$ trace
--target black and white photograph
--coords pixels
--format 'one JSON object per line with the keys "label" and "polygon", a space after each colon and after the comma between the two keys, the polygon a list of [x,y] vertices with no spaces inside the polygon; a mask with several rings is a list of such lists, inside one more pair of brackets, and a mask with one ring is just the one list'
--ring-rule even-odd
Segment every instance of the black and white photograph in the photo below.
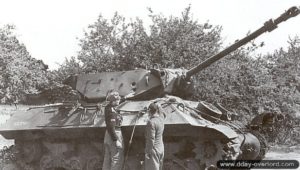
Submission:
{"label": "black and white photograph", "polygon": [[294,0],[157,0],[24,0],[0,1],[0,170],[184,170],[267,169],[272,170],[299,169],[300,155],[300,0]]}

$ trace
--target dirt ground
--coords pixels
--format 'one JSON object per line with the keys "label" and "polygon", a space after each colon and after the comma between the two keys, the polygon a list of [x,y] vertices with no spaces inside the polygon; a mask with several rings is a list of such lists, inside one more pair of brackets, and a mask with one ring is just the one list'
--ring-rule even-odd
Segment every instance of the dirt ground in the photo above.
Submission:
{"label": "dirt ground", "polygon": [[[297,160],[299,165],[300,159],[300,148],[299,150],[300,145],[296,147],[288,147],[272,149],[266,154],[266,156],[265,160]],[[267,169],[270,170],[282,170],[280,169]],[[300,167],[299,166],[297,169],[298,170],[300,169]],[[253,169],[256,170],[262,170],[260,169]],[[287,170],[286,168],[285,170]]]}
{"label": "dirt ground", "polygon": [[286,159],[291,159],[298,160],[300,163],[300,149],[296,148],[298,149],[293,149],[293,147],[292,147],[288,149],[285,148],[280,150],[271,150],[266,154],[266,158],[265,158],[266,160],[283,159],[283,160]]}

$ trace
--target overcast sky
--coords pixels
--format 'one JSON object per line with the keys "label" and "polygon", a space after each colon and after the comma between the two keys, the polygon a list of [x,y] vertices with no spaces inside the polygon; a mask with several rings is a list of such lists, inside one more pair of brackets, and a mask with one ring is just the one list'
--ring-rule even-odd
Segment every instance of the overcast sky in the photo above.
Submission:
{"label": "overcast sky", "polygon": [[[77,38],[81,38],[88,25],[94,23],[101,13],[105,18],[110,19],[116,11],[128,19],[138,17],[143,19],[146,23],[149,22],[147,7],[151,7],[155,13],[161,13],[166,16],[180,16],[182,11],[191,3],[193,19],[201,23],[208,21],[210,24],[223,26],[222,36],[225,40],[225,44],[230,45],[234,40],[243,38],[249,31],[253,31],[261,27],[265,21],[272,18],[276,18],[286,10],[292,6],[300,6],[300,0],[198,0],[0,0],[0,24],[1,28],[5,24],[14,24],[17,28],[17,34],[20,41],[25,44],[32,57],[43,60],[52,69],[57,68],[59,63],[63,62],[65,57],[75,56],[79,50],[78,42]],[[287,21],[279,25],[279,28],[258,38],[256,42],[264,41],[266,45],[259,51],[263,53],[272,52],[280,47],[287,47],[288,36],[293,37],[300,34],[300,15]]]}

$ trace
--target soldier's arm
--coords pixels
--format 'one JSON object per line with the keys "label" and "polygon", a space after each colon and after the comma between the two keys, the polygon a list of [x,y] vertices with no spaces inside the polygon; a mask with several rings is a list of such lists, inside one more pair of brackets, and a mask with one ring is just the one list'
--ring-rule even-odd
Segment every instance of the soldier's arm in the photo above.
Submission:
{"label": "soldier's arm", "polygon": [[148,122],[146,126],[146,153],[150,154],[152,149],[154,148],[155,134],[155,125],[151,120],[149,121]]}
{"label": "soldier's arm", "polygon": [[116,115],[112,112],[111,108],[106,108],[105,111],[105,116],[106,126],[107,130],[111,137],[113,141],[117,141],[117,135],[115,131],[116,121]]}

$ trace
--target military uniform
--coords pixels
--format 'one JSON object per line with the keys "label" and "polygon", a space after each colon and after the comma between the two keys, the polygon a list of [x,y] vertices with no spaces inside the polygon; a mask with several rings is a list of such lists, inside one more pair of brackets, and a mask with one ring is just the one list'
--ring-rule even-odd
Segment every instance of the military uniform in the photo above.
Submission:
{"label": "military uniform", "polygon": [[[121,170],[122,166],[123,166],[124,156],[124,145],[123,138],[121,130],[122,116],[118,113],[117,112],[111,104],[108,104],[105,108],[105,113],[106,131],[104,141],[105,148],[105,152],[103,166],[102,170]],[[121,147],[118,148],[116,145],[117,140],[121,142]]]}
{"label": "military uniform", "polygon": [[163,134],[164,129],[164,125],[163,118],[157,114],[153,114],[150,118],[146,126],[146,136],[145,163],[145,170],[162,170],[164,154]]}

